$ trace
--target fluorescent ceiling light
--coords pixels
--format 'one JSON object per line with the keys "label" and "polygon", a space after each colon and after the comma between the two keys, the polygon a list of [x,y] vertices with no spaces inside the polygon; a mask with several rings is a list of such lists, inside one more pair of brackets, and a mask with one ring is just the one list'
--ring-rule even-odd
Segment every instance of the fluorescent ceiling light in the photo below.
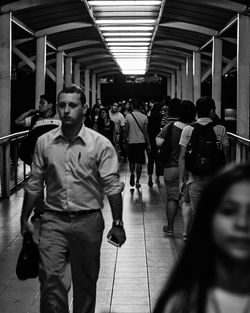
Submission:
{"label": "fluorescent ceiling light", "polygon": [[132,70],[128,70],[124,69],[124,71],[122,68],[122,73],[125,75],[143,75],[145,74],[145,70],[138,70],[134,69]]}
{"label": "fluorescent ceiling light", "polygon": [[101,34],[104,36],[150,36],[153,34],[150,32],[105,32]]}
{"label": "fluorescent ceiling light", "polygon": [[101,20],[96,19],[96,23],[99,24],[153,24],[157,21],[154,19],[99,19]]}
{"label": "fluorescent ceiling light", "polygon": [[160,5],[162,1],[158,0],[140,1],[131,1],[133,0],[127,1],[105,1],[103,0],[99,1],[95,0],[97,1],[88,1],[88,4],[92,6],[139,6],[156,5]]}
{"label": "fluorescent ceiling light", "polygon": [[105,38],[105,41],[108,42],[121,42],[123,41],[128,42],[132,41],[133,42],[137,42],[142,41],[146,42],[151,40],[151,38],[143,37],[125,37],[121,38],[117,37],[119,38]]}
{"label": "fluorescent ceiling light", "polygon": [[143,47],[137,46],[139,47],[134,46],[136,47],[132,47],[126,46],[128,47],[110,47],[109,50],[112,51],[124,51],[131,52],[138,51],[142,52],[143,51],[147,51],[149,50],[148,47]]}
{"label": "fluorescent ceiling light", "polygon": [[[150,43],[148,42],[149,43],[145,42],[129,42],[129,46],[139,46],[143,47],[142,46],[146,47],[149,46]],[[128,43],[126,42],[111,42],[106,44],[108,44],[108,46],[128,46]]]}
{"label": "fluorescent ceiling light", "polygon": [[123,54],[125,55],[121,54],[114,54],[114,56],[113,54],[114,58],[147,58],[147,55],[131,55]]}
{"label": "fluorescent ceiling light", "polygon": [[146,52],[113,52],[113,55],[129,55],[133,56],[134,55],[138,56],[139,55],[146,56],[149,54]]}
{"label": "fluorescent ceiling light", "polygon": [[100,30],[103,31],[147,31],[152,30],[155,28],[152,26],[100,26]]}

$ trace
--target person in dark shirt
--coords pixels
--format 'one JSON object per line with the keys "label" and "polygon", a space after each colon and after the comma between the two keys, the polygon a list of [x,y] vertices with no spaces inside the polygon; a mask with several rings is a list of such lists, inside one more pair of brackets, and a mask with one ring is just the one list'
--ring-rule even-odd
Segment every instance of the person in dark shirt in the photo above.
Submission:
{"label": "person in dark shirt", "polygon": [[155,164],[155,170],[156,178],[154,182],[159,183],[160,178],[159,178],[162,173],[162,169],[158,162],[157,163],[158,148],[155,141],[156,136],[157,136],[161,129],[160,127],[161,121],[161,105],[159,102],[155,102],[148,117],[148,133],[151,147],[151,151],[148,155],[148,162],[147,166],[148,178],[148,184],[150,187],[153,186],[153,182],[152,178],[154,167]]}

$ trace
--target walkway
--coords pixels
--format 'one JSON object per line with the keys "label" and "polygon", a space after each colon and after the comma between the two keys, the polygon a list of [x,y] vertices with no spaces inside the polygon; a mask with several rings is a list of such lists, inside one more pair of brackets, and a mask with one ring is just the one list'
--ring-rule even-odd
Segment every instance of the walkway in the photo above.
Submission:
{"label": "walkway", "polygon": [[[121,178],[125,185],[123,196],[124,202],[124,219],[127,236],[126,244],[121,248],[117,248],[107,242],[106,235],[112,224],[111,214],[107,200],[103,211],[106,223],[102,248],[101,267],[98,284],[96,313],[147,313],[151,312],[158,295],[167,277],[176,261],[177,253],[183,244],[181,237],[182,229],[181,218],[177,216],[176,227],[177,236],[173,241],[166,237],[162,231],[162,227],[165,223],[163,204],[164,198],[164,188],[162,180],[159,188],[155,185],[150,189],[147,184],[146,166],[142,175],[140,191],[130,187],[128,167],[126,163],[121,165]],[[19,231],[19,225],[20,211],[23,198],[23,189],[11,196],[10,200],[4,200],[0,204],[0,313],[39,313],[39,284],[37,280],[18,281],[15,274],[16,261],[21,247],[22,241]],[[70,295],[70,303],[72,303],[72,293]]]}

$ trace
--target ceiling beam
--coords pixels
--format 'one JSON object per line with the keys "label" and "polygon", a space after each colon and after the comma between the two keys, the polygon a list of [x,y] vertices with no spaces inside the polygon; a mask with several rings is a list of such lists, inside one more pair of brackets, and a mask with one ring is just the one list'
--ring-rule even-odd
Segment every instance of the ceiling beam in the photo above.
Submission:
{"label": "ceiling beam", "polygon": [[189,23],[181,22],[166,22],[168,23],[164,23],[160,24],[160,26],[172,28],[174,28],[186,30],[200,33],[205,34],[211,36],[215,36],[219,33],[216,30],[209,28],[193,24]]}
{"label": "ceiling beam", "polygon": [[78,59],[77,57],[77,62],[87,62],[97,60],[95,59],[99,60],[103,58],[109,58],[113,60],[111,56],[107,54],[106,55],[104,54],[95,54],[97,55],[93,55],[88,57],[81,57]]}
{"label": "ceiling beam", "polygon": [[182,57],[177,57],[171,56],[167,54],[157,54],[153,53],[155,54],[151,54],[151,59],[155,59],[154,58],[166,60],[175,61],[173,62],[184,64],[186,62],[186,58],[185,57],[181,58]]}
{"label": "ceiling beam", "polygon": [[54,4],[59,5],[64,2],[68,2],[65,0],[66,1],[60,0],[24,0],[20,1],[21,0],[13,2],[0,6],[0,13],[4,13],[20,11],[20,10],[29,9],[33,7],[51,4]]}
{"label": "ceiling beam", "polygon": [[199,47],[185,43],[179,41],[169,40],[158,40],[160,41],[155,41],[154,44],[157,44],[162,46],[171,47],[171,46],[181,48],[188,50],[197,51],[199,50]]}
{"label": "ceiling beam", "polygon": [[242,4],[235,1],[223,0],[185,0],[185,2],[192,4],[196,4],[200,6],[204,6],[203,5],[207,6],[212,7],[223,9],[230,11],[242,13],[243,11],[244,13],[247,8],[247,5]]}
{"label": "ceiling beam", "polygon": [[237,62],[237,57],[236,57],[232,59],[231,62],[228,63],[223,69],[222,74],[223,76],[229,72],[232,68],[236,66]]}
{"label": "ceiling beam", "polygon": [[169,64],[171,63],[163,62],[155,61],[151,61],[150,64],[151,65],[153,66],[156,65],[162,66],[170,69],[177,70],[181,67],[180,66]]}
{"label": "ceiling beam", "polygon": [[51,27],[37,31],[36,34],[37,37],[39,37],[43,36],[57,33],[71,30],[84,28],[88,27],[92,27],[94,25],[87,23],[82,22],[79,22],[75,23],[68,23]]}
{"label": "ceiling beam", "polygon": [[108,52],[105,49],[101,48],[88,48],[86,49],[82,49],[68,53],[68,56],[71,57],[76,57],[80,55],[91,55],[101,53],[103,52],[104,53]]}
{"label": "ceiling beam", "polygon": [[91,45],[98,44],[100,45],[100,42],[95,40],[83,40],[81,41],[75,42],[63,45],[58,47],[58,51],[61,51],[73,49],[78,47],[82,47]]}
{"label": "ceiling beam", "polygon": [[[35,71],[36,67],[36,66],[34,62],[30,60],[30,58],[25,55],[25,54],[15,47],[13,47],[13,52],[20,58],[34,71]],[[54,81],[56,80],[55,75],[47,68],[46,67],[46,72],[49,77]]]}

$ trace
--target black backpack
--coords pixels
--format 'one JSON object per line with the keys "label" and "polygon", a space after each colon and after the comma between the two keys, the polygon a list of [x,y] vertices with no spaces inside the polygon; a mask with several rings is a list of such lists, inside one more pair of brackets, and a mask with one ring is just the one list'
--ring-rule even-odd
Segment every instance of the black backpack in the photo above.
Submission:
{"label": "black backpack", "polygon": [[223,152],[220,148],[220,142],[218,142],[216,135],[213,129],[214,125],[212,122],[204,125],[197,123],[190,124],[194,128],[189,142],[187,146],[187,149],[185,157],[185,163],[187,170],[196,175],[200,176],[204,176],[211,175],[224,165],[224,157]]}
{"label": "black backpack", "polygon": [[[31,165],[35,147],[37,139],[42,135],[47,132],[59,126],[56,124],[50,123],[52,124],[42,125],[30,130],[29,133],[22,141],[19,148],[19,158],[26,164],[30,166]],[[31,122],[31,128],[33,127],[37,120],[37,118],[32,121]]]}
{"label": "black backpack", "polygon": [[170,122],[167,127],[168,127],[168,129],[166,137],[163,143],[159,149],[158,151],[157,160],[160,166],[164,166],[170,159],[172,150],[171,143],[172,130],[173,128],[174,122]]}

